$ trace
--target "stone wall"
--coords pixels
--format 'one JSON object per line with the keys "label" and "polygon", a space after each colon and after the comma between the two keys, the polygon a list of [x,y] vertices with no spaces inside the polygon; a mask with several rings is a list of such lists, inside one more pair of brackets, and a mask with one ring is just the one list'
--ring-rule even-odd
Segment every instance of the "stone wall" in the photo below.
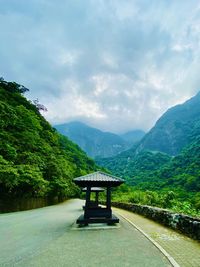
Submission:
{"label": "stone wall", "polygon": [[58,199],[58,197],[54,197],[56,198],[12,198],[14,199],[8,198],[0,198],[0,213],[5,213],[12,212],[21,211],[39,208],[47,206],[57,204],[67,199]]}
{"label": "stone wall", "polygon": [[135,204],[125,203],[112,202],[112,206],[113,206],[127,210],[144,216],[155,221],[180,232],[194,239],[199,240],[200,240],[200,219],[185,215],[172,212],[168,210],[163,209],[144,205],[139,205]]}

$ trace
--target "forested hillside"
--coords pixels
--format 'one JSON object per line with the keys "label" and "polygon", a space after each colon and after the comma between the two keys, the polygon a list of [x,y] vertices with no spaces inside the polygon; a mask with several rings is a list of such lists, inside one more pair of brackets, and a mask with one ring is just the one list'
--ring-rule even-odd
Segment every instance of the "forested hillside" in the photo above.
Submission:
{"label": "forested hillside", "polygon": [[149,151],[145,151],[135,154],[133,149],[131,156],[130,150],[121,154],[120,156],[113,158],[98,160],[98,164],[108,168],[113,174],[120,176],[126,179],[127,183],[131,186],[118,190],[115,194],[114,198],[118,201],[125,201],[158,206],[167,208],[171,208],[178,212],[188,213],[194,215],[200,215],[200,134],[191,144],[184,148],[182,152],[177,157],[171,157],[166,154],[160,153],[161,152],[155,153]]}
{"label": "forested hillside", "polygon": [[23,95],[28,89],[14,82],[7,82],[2,79],[0,81],[0,196],[10,196],[14,197],[31,196],[48,196],[69,197],[75,195],[77,190],[72,181],[74,177],[88,173],[98,169],[95,164],[80,148],[65,137],[61,135],[54,129],[50,125],[41,115],[36,106],[26,99]]}
{"label": "forested hillside", "polygon": [[158,171],[157,176],[161,181],[162,178],[163,184],[161,184],[161,188],[165,187],[172,188],[178,190],[183,188],[187,192],[200,192],[200,133],[193,142],[185,148],[183,150],[179,155],[175,157],[166,165]]}
{"label": "forested hillside", "polygon": [[169,155],[159,152],[155,153],[150,151],[144,151],[136,154],[134,149],[123,152],[116,157],[113,157],[105,159],[99,159],[95,161],[100,165],[108,169],[114,174],[121,177],[125,178],[127,182],[131,185],[136,185],[142,181],[148,181],[152,176],[152,172],[160,168],[169,162],[170,162],[171,158]]}
{"label": "forested hillside", "polygon": [[196,138],[190,145],[186,146],[183,150],[178,156],[174,157],[170,157],[169,155],[159,152],[155,153],[150,151],[143,151],[136,154],[134,149],[122,153],[116,157],[106,159],[102,159],[96,160],[98,164],[107,168],[114,174],[122,177],[126,179],[129,185],[135,186],[139,189],[151,190],[172,189],[176,191],[197,192],[200,190],[200,134]]}

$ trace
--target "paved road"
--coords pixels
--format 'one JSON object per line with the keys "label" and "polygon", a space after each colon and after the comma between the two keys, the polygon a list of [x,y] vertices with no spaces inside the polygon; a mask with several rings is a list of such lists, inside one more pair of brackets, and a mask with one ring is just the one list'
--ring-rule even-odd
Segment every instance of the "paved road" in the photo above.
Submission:
{"label": "paved road", "polygon": [[169,262],[157,248],[127,221],[121,218],[119,227],[115,228],[101,229],[90,229],[85,230],[77,228],[74,223],[76,219],[82,212],[81,208],[83,203],[81,200],[71,200],[58,205],[28,211],[11,213],[0,215],[0,266],[21,266],[54,267],[58,266],[77,267],[92,267],[96,266],[101,267],[124,267],[128,266],[143,267],[160,267],[171,266]]}

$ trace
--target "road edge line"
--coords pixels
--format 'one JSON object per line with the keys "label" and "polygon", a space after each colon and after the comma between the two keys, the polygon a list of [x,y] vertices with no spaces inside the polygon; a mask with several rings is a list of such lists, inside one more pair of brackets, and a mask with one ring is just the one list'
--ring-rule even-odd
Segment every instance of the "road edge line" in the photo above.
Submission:
{"label": "road edge line", "polygon": [[169,261],[172,265],[174,267],[180,267],[180,266],[170,254],[161,246],[147,234],[139,227],[134,223],[127,218],[119,212],[119,215],[123,218],[133,226],[147,238],[148,240],[152,242],[154,246],[158,248]]}

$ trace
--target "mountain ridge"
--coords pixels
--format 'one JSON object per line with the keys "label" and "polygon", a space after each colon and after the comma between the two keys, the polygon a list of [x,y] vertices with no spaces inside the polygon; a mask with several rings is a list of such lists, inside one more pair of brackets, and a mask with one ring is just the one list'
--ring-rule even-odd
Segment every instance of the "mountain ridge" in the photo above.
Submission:
{"label": "mountain ridge", "polygon": [[200,122],[199,118],[200,114],[200,91],[197,94],[183,103],[170,108],[158,119],[155,125],[143,138],[139,143],[136,151],[138,152],[144,150],[159,151],[174,156],[180,153],[181,150],[193,140],[193,138],[200,129]]}
{"label": "mountain ridge", "polygon": [[[62,134],[66,136],[76,143],[90,156],[94,158],[101,157],[108,157],[116,155],[123,151],[124,151],[131,147],[134,143],[129,142],[123,138],[119,135],[109,132],[105,131],[105,132],[93,127],[91,127],[81,122],[77,121],[72,121],[72,122],[56,125],[53,126]],[[139,137],[136,138],[139,140]]]}

